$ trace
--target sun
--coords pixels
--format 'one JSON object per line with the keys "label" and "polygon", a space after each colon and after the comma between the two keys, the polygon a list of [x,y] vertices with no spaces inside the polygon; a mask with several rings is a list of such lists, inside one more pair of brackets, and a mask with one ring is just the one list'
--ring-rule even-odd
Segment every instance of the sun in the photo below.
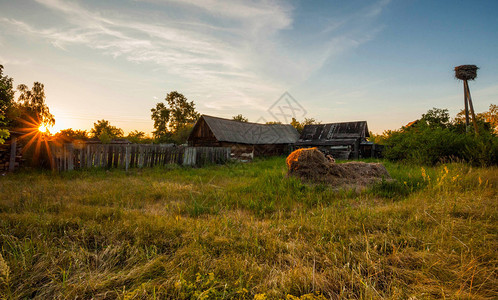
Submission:
{"label": "sun", "polygon": [[38,131],[42,133],[49,133],[49,128],[47,124],[42,124],[38,127]]}

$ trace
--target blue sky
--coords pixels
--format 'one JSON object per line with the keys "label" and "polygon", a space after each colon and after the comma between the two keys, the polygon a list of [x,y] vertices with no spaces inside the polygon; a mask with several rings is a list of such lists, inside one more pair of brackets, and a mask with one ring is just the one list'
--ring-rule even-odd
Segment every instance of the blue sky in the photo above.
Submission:
{"label": "blue sky", "polygon": [[252,120],[273,120],[268,108],[287,90],[306,111],[306,116],[325,122],[367,120],[370,130],[379,133],[387,129],[396,129],[415,119],[432,107],[448,108],[453,116],[463,107],[463,85],[453,77],[453,67],[462,64],[475,64],[480,67],[477,80],[470,85],[476,111],[486,111],[490,104],[498,104],[498,1],[417,1],[413,0],[349,1],[269,1],[169,0],[71,1],[54,0],[16,1],[0,0],[0,64],[4,65],[4,72],[14,78],[16,84],[38,81],[44,83],[49,107],[56,117],[56,129],[71,128],[90,129],[96,120],[105,119],[127,131],[135,129],[151,132],[150,109],[170,91],[177,90],[196,103],[197,110],[201,113],[229,118],[240,113]]}

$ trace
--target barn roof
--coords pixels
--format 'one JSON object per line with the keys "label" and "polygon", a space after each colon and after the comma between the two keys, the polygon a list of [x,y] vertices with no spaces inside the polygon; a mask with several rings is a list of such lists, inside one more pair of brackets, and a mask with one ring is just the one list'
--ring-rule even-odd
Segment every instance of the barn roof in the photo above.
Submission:
{"label": "barn roof", "polygon": [[297,144],[318,145],[329,145],[352,144],[358,139],[369,137],[368,127],[366,121],[358,121],[354,122],[333,123],[310,125],[306,125],[303,130]]}
{"label": "barn roof", "polygon": [[246,122],[242,122],[205,115],[202,115],[195,126],[197,126],[202,119],[204,120],[218,141],[248,144],[293,144],[298,140],[299,134],[293,126],[289,124],[263,124]]}

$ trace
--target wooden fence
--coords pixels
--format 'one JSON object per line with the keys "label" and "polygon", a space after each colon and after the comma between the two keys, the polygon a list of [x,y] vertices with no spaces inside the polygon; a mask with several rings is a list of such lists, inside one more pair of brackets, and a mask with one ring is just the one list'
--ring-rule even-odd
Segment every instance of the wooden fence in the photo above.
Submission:
{"label": "wooden fence", "polygon": [[122,169],[162,166],[170,164],[175,164],[187,166],[194,166],[198,167],[207,164],[221,164],[226,162],[230,157],[230,148],[218,147],[175,147],[159,145],[129,144],[89,144],[81,143],[75,144],[67,143],[60,145],[50,143],[52,169],[62,171],[97,167],[104,168],[124,168]]}

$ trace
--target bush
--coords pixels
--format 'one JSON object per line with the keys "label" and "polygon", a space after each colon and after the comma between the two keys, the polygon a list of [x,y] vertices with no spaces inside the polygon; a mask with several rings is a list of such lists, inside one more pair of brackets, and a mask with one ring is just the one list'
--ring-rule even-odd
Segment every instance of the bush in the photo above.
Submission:
{"label": "bush", "polygon": [[386,148],[384,155],[387,159],[394,160],[403,160],[419,164],[434,165],[442,161],[451,161],[453,160],[464,161],[477,165],[496,165],[498,162],[498,138],[490,129],[491,127],[486,122],[479,122],[479,134],[477,135],[472,132],[466,133],[465,128],[459,123],[448,123],[447,110],[434,109],[423,115],[421,119],[411,126],[404,127],[399,130],[386,133],[384,140]]}

